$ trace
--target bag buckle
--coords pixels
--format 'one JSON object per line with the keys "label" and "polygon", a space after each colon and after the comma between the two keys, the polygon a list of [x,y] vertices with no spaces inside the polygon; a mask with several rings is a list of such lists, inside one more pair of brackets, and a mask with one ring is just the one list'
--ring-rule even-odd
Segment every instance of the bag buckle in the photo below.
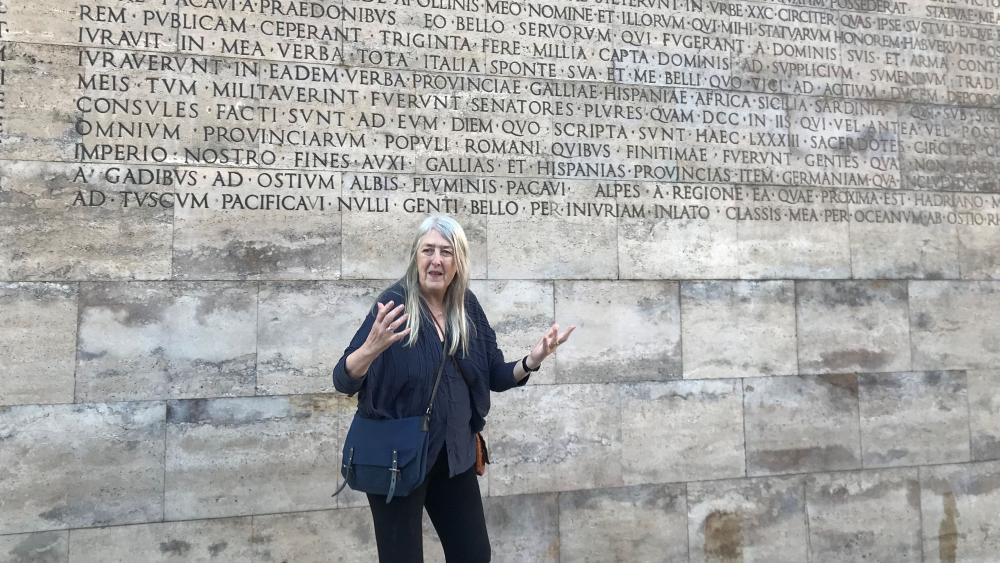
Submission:
{"label": "bag buckle", "polygon": [[397,481],[397,477],[399,473],[398,464],[398,451],[393,449],[392,456],[392,466],[388,469],[391,475],[390,484],[387,496],[386,504],[388,504],[393,498]]}

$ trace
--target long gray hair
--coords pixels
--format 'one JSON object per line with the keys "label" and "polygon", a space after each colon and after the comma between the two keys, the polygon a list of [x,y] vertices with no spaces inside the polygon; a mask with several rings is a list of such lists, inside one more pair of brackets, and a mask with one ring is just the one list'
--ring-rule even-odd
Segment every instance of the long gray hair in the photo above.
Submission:
{"label": "long gray hair", "polygon": [[424,220],[420,226],[411,247],[409,262],[404,278],[406,293],[405,311],[409,314],[406,326],[411,330],[406,342],[406,346],[413,346],[416,342],[420,329],[422,317],[421,312],[426,309],[420,288],[417,260],[421,239],[432,230],[441,234],[453,248],[453,257],[456,267],[456,274],[446,291],[444,302],[444,310],[446,319],[449,354],[454,354],[461,347],[463,355],[467,355],[468,350],[470,326],[466,316],[465,303],[465,293],[469,286],[470,271],[468,242],[464,230],[456,220],[446,215],[435,215]]}

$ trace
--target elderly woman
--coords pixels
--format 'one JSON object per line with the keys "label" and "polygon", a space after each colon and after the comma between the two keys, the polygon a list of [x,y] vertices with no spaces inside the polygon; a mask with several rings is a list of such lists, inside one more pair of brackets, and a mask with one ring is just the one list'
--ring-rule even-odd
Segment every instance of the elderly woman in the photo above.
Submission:
{"label": "elderly woman", "polygon": [[568,339],[574,327],[561,334],[554,324],[524,357],[507,363],[497,346],[495,334],[474,294],[469,290],[470,270],[468,244],[462,227],[451,217],[435,216],[424,220],[414,240],[405,276],[383,292],[332,372],[336,390],[349,394],[358,393],[358,415],[374,419],[395,419],[423,415],[430,399],[436,374],[443,362],[440,385],[434,397],[428,437],[427,477],[419,487],[400,499],[368,493],[380,563],[422,562],[422,512],[425,507],[439,536],[448,563],[476,563],[489,561],[491,554],[480,493],[474,468],[477,432],[483,429],[490,404],[489,391],[503,391],[526,384],[530,373],[538,370],[543,361]]}

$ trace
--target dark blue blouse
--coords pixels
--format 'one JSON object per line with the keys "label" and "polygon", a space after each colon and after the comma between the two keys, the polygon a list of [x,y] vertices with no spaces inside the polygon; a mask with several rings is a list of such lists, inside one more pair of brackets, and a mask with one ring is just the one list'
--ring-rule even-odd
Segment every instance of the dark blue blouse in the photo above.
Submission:
{"label": "dark blue blouse", "polygon": [[[442,447],[446,445],[450,477],[470,469],[475,460],[474,434],[483,429],[490,406],[490,391],[503,391],[527,383],[528,376],[515,384],[513,372],[517,362],[506,362],[496,343],[496,336],[474,294],[467,290],[465,298],[466,313],[470,323],[470,338],[468,356],[464,356],[460,348],[454,356],[455,361],[447,360],[440,386],[434,400],[429,439],[428,466],[435,461]],[[335,389],[349,395],[358,394],[358,413],[369,418],[398,418],[422,415],[425,411],[442,357],[442,343],[427,312],[422,310],[421,330],[413,347],[405,347],[405,340],[394,344],[373,361],[366,376],[359,381],[346,374],[346,357],[364,344],[373,324],[377,310],[374,305],[332,372]],[[379,295],[378,302],[405,303],[405,286],[399,281]]]}

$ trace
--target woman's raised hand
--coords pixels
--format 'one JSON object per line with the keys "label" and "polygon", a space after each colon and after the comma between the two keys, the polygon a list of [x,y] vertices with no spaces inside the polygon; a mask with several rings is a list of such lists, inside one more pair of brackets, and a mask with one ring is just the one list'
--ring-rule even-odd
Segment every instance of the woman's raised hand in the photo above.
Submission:
{"label": "woman's raised hand", "polygon": [[389,301],[385,304],[377,303],[378,311],[370,332],[363,347],[367,348],[370,354],[377,356],[397,342],[408,336],[410,332],[409,328],[397,332],[398,328],[407,322],[408,314],[404,314],[404,304],[394,305],[394,301]]}
{"label": "woman's raised hand", "polygon": [[531,350],[529,356],[533,364],[537,366],[541,364],[544,359],[554,352],[560,344],[565,343],[576,327],[572,324],[565,332],[559,333],[559,324],[553,324]]}

